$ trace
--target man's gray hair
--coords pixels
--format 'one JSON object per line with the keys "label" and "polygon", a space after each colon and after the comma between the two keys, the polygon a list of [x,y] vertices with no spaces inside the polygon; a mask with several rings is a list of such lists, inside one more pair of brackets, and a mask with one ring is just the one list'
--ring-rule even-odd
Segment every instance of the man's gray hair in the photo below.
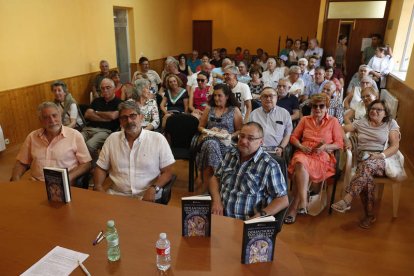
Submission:
{"label": "man's gray hair", "polygon": [[369,65],[363,64],[361,66],[360,64],[358,71],[362,69],[367,69],[369,73],[372,69],[368,66]]}
{"label": "man's gray hair", "polygon": [[113,80],[109,78],[104,78],[101,80],[101,84],[104,80],[106,80],[110,82],[113,88],[115,88],[115,84]]}
{"label": "man's gray hair", "polygon": [[325,84],[325,85],[329,84],[330,88],[334,90],[332,91],[336,91],[336,84],[332,81],[327,81]]}
{"label": "man's gray hair", "polygon": [[237,67],[233,65],[229,65],[225,67],[224,70],[228,70],[231,71],[232,74],[237,75],[239,74],[239,70],[238,67]]}
{"label": "man's gray hair", "polygon": [[131,100],[126,100],[128,101],[121,102],[118,106],[119,113],[120,113],[124,110],[133,110],[137,112],[137,114],[141,114],[140,108],[136,102]]}
{"label": "man's gray hair", "polygon": [[175,64],[178,68],[179,63],[177,59],[176,59],[172,56],[168,56],[166,59],[165,63],[168,64]]}
{"label": "man's gray hair", "polygon": [[302,62],[305,63],[305,66],[309,65],[308,64],[308,60],[305,58],[300,58],[298,61],[298,63]]}
{"label": "man's gray hair", "polygon": [[60,114],[60,111],[58,107],[55,103],[47,101],[45,101],[38,105],[37,110],[38,117],[41,118],[42,111],[47,108],[55,108]]}
{"label": "man's gray hair", "polygon": [[135,87],[137,91],[138,97],[140,97],[142,96],[142,92],[144,88],[148,87],[150,85],[150,81],[146,79],[137,79],[134,83]]}
{"label": "man's gray hair", "polygon": [[295,65],[294,65],[290,67],[289,70],[289,74],[292,73],[299,73],[300,75],[301,71],[301,70],[299,66]]}

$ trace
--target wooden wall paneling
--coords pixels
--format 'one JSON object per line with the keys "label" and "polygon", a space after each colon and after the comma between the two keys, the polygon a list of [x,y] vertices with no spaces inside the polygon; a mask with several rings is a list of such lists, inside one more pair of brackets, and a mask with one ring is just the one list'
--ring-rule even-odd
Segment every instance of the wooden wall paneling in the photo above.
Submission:
{"label": "wooden wall paneling", "polygon": [[412,109],[414,105],[414,90],[410,88],[400,81],[391,76],[387,77],[387,89],[399,100],[399,104],[397,116],[397,121],[400,127],[401,134],[402,138],[400,144],[401,151],[405,156],[406,163],[412,170],[414,167],[414,149],[413,145],[414,137],[414,132],[412,114]]}

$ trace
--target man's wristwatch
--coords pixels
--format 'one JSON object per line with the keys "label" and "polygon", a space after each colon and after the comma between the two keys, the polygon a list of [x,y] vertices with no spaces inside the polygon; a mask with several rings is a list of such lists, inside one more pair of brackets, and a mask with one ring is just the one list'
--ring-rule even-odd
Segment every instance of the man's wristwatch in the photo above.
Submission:
{"label": "man's wristwatch", "polygon": [[156,193],[158,193],[159,192],[161,188],[158,186],[154,184],[153,184],[150,186],[154,188]]}
{"label": "man's wristwatch", "polygon": [[260,216],[266,216],[267,214],[267,212],[263,210],[260,212]]}

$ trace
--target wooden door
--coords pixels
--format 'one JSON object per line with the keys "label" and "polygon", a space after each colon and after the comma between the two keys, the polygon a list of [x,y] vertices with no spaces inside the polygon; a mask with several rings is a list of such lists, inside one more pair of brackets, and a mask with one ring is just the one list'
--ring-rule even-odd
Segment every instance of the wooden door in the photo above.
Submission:
{"label": "wooden door", "polygon": [[211,56],[212,50],[212,21],[210,20],[193,20],[193,49],[198,51],[201,54],[205,52],[208,52]]}

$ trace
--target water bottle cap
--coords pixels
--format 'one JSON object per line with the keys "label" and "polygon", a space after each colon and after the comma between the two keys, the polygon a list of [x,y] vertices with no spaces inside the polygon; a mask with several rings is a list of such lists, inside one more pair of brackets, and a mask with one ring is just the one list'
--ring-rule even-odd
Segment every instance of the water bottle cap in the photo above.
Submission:
{"label": "water bottle cap", "polygon": [[159,237],[161,238],[159,239],[166,239],[167,237],[166,233],[160,233]]}
{"label": "water bottle cap", "polygon": [[110,220],[108,221],[107,222],[107,227],[114,227],[114,224],[115,226],[114,220]]}

